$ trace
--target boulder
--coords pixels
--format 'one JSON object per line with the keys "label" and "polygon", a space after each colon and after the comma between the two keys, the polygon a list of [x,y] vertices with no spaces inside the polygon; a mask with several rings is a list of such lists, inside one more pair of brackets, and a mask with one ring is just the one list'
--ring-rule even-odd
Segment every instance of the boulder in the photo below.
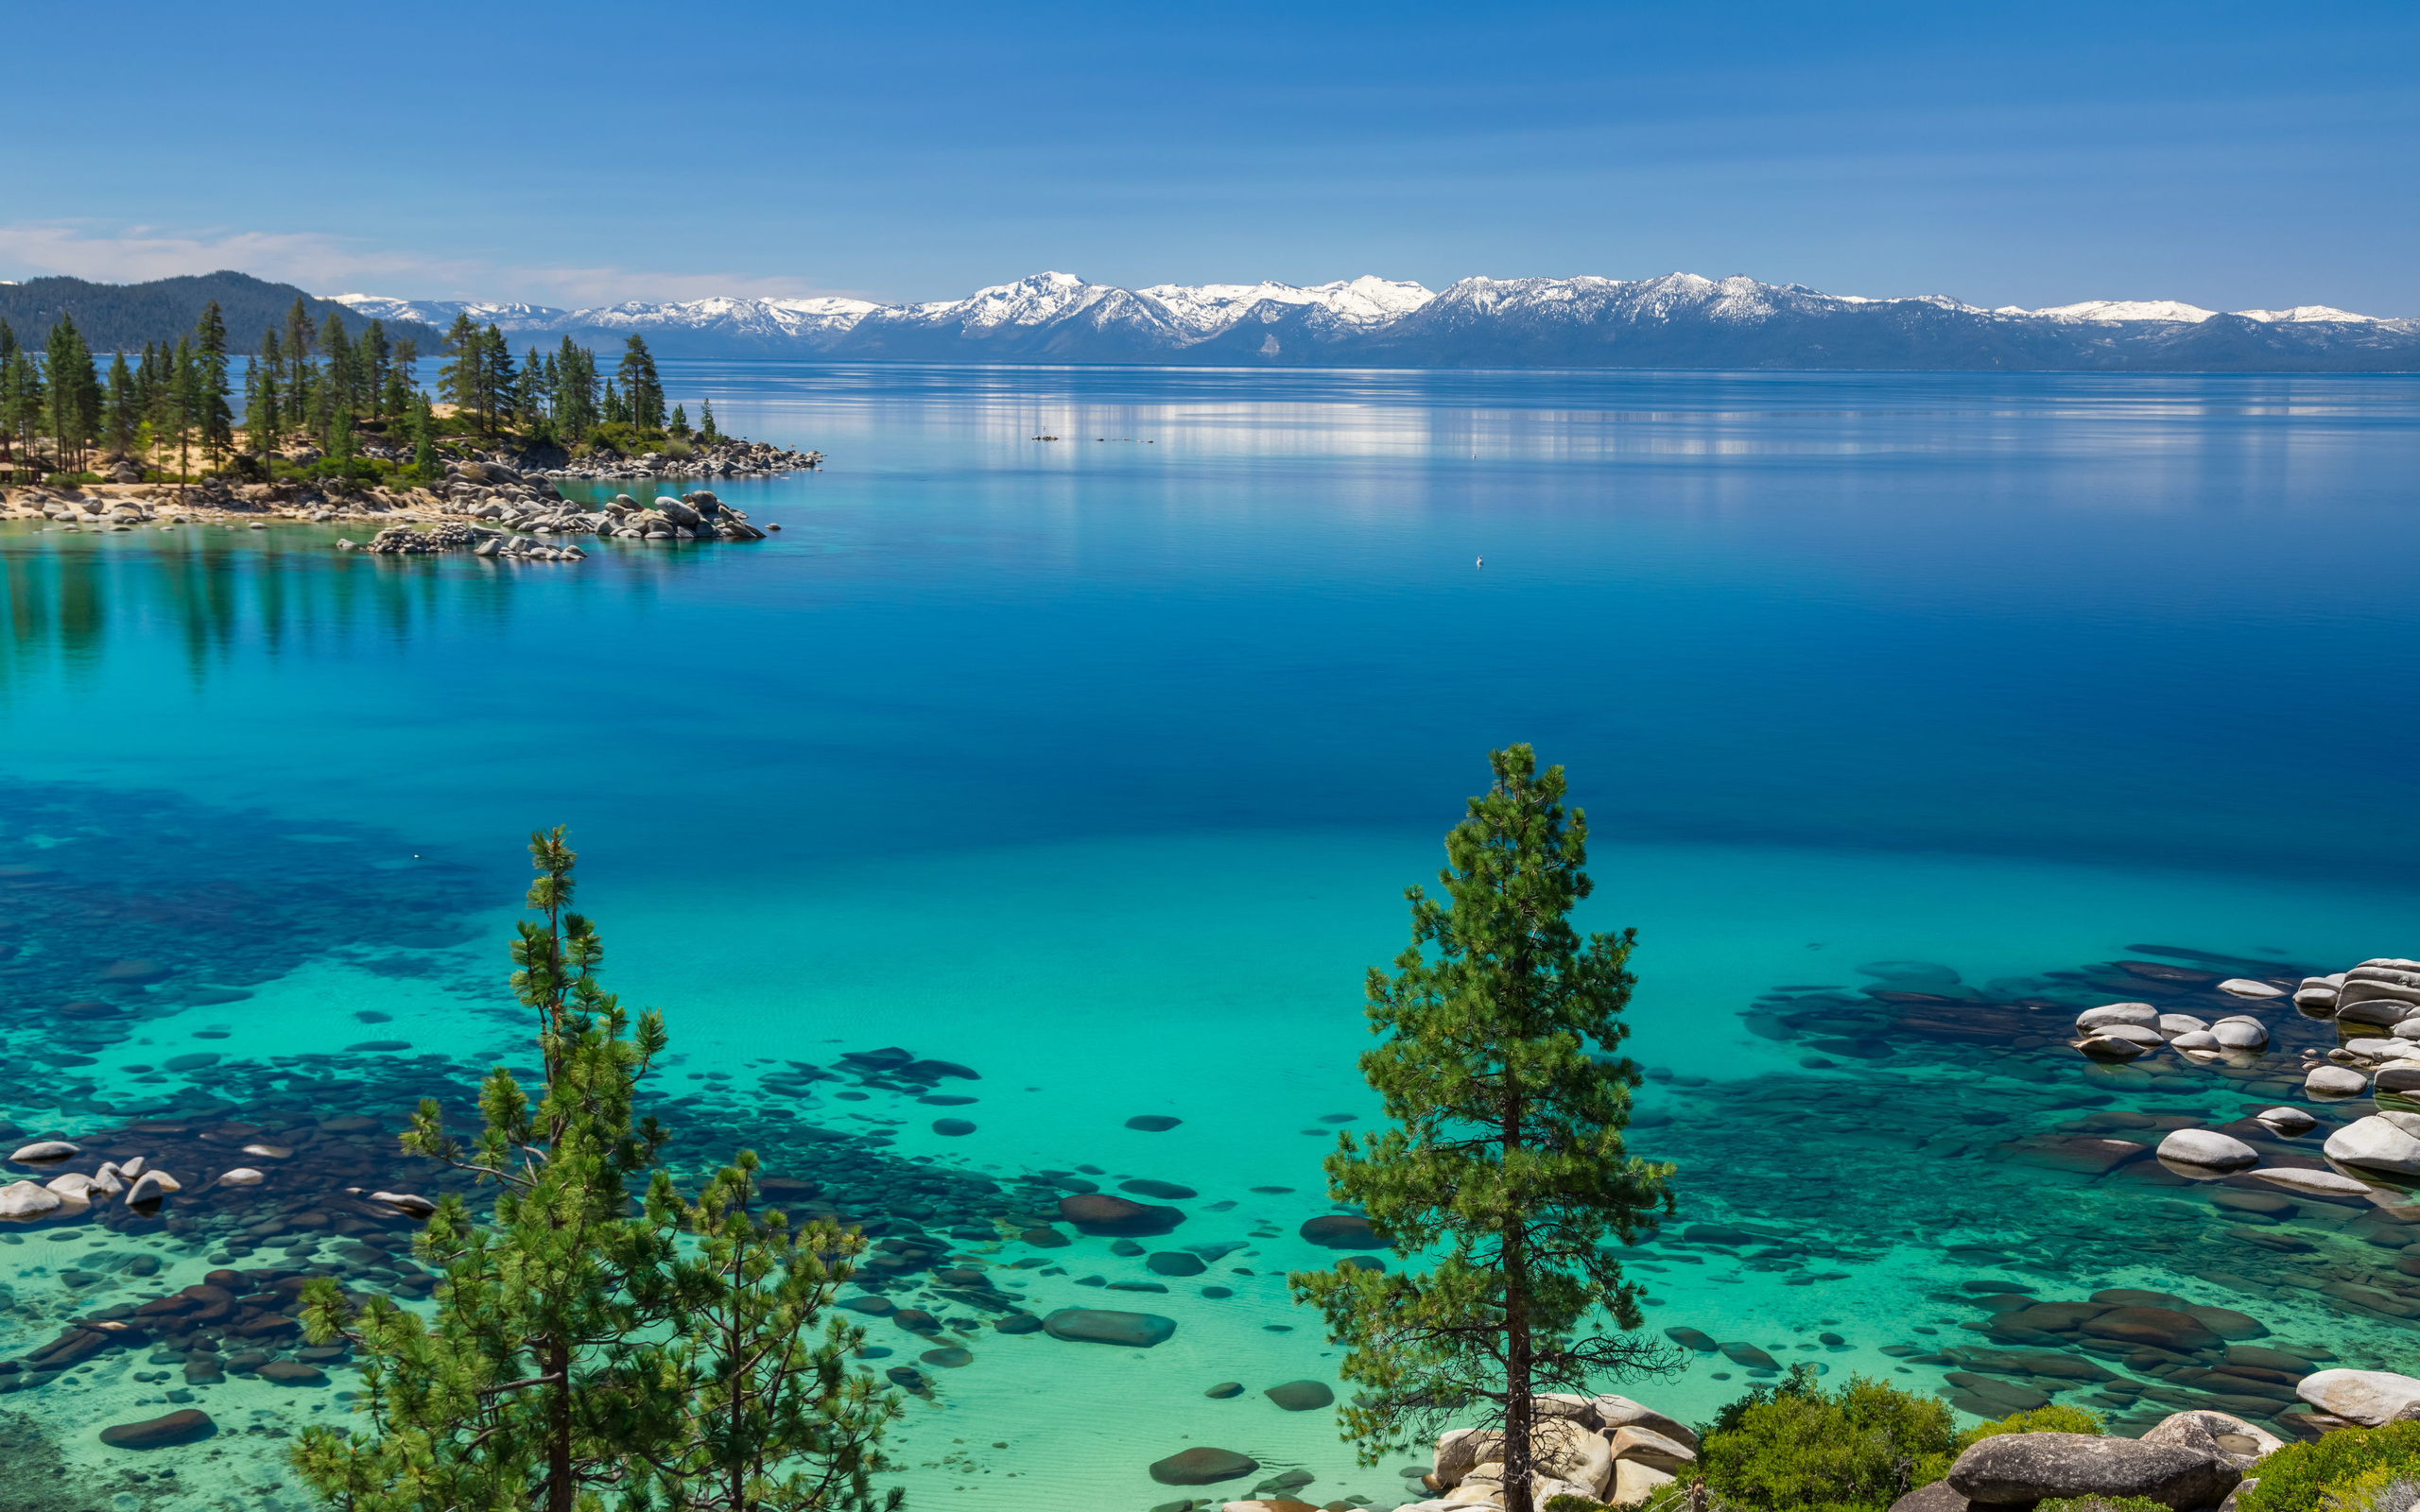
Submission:
{"label": "boulder", "polygon": [[2157,1030],[2161,1016],[2155,1007],[2146,1003],[2118,1003],[2095,1007],[2081,1013],[2075,1022],[2078,1030],[2089,1033],[2118,1024]]}
{"label": "boulder", "polygon": [[2256,1020],[2234,1018],[2222,1020],[2211,1026],[2210,1032],[2221,1047],[2232,1050],[2249,1050],[2265,1049],[2269,1042],[2269,1033],[2265,1025]]}
{"label": "boulder", "polygon": [[1176,1332],[1176,1321],[1157,1314],[1096,1309],[1067,1308],[1049,1314],[1043,1321],[1043,1330],[1055,1338],[1074,1342],[1090,1342],[1149,1349],[1166,1341]]}
{"label": "boulder", "polygon": [[1644,1504],[1663,1487],[1677,1480],[1674,1474],[1637,1460],[1623,1460],[1614,1464],[1610,1488],[1605,1498],[1607,1504],[1616,1507],[1638,1506]]}
{"label": "boulder", "polygon": [[2347,1067],[2331,1064],[2321,1064],[2313,1067],[2305,1079],[2306,1093],[2317,1100],[2342,1100],[2360,1096],[2368,1091],[2368,1078],[2361,1073]]}
{"label": "boulder", "polygon": [[2166,1013],[2159,1016],[2156,1022],[2156,1028],[2163,1037],[2171,1040],[2184,1034],[2206,1031],[2210,1026],[2208,1022],[2194,1016],[2181,1013]]}
{"label": "boulder", "polygon": [[1167,1251],[1150,1254],[1145,1261],[1147,1268],[1156,1275],[1181,1278],[1201,1275],[1207,1269],[1201,1256],[1184,1251]]}
{"label": "boulder", "polygon": [[325,1374],[314,1366],[296,1360],[274,1360],[259,1366],[255,1374],[258,1379],[286,1385],[324,1385],[328,1379]]}
{"label": "boulder", "polygon": [[2157,1147],[2158,1159],[2171,1166],[2182,1166],[2196,1174],[2221,1175],[2250,1169],[2261,1163],[2259,1155],[2253,1147],[2234,1138],[2208,1129],[2180,1128],[2168,1133]]}
{"label": "boulder", "polygon": [[2121,1040],[2142,1047],[2146,1051],[2154,1050],[2167,1041],[2168,1037],[2153,1028],[2126,1024],[2105,1026],[2096,1031],[2095,1038]]}
{"label": "boulder", "polygon": [[2248,1470],[2257,1459],[2284,1446],[2281,1438],[2234,1415],[2209,1410],[2190,1410],[2173,1414],[2141,1435],[2139,1442],[2174,1445],[2213,1454],[2227,1460],[2240,1469]]}
{"label": "boulder", "polygon": [[1892,1503],[1887,1512],[1969,1512],[1974,1503],[1949,1486],[1945,1480],[1914,1489]]}
{"label": "boulder", "polygon": [[1599,1427],[1609,1435],[1616,1434],[1621,1428],[1635,1426],[1656,1434],[1694,1452],[1699,1447],[1699,1438],[1691,1427],[1625,1397],[1614,1395],[1600,1395],[1591,1400],[1589,1406]]}
{"label": "boulder", "polygon": [[[1533,1473],[1541,1477],[1566,1482],[1581,1488],[1591,1498],[1601,1498],[1615,1472],[1611,1448],[1606,1438],[1577,1418],[1543,1417],[1533,1426],[1530,1436]],[[1500,1483],[1504,1438],[1499,1431],[1489,1429],[1452,1430],[1438,1439],[1432,1473],[1439,1486],[1459,1488],[1475,1481]]]}
{"label": "boulder", "polygon": [[256,1168],[237,1167],[222,1173],[217,1183],[223,1186],[250,1186],[258,1185],[265,1181],[265,1174]]}
{"label": "boulder", "polygon": [[117,1448],[146,1450],[190,1443],[213,1435],[216,1424],[206,1414],[197,1409],[187,1408],[155,1418],[103,1428],[98,1435],[102,1443]]}
{"label": "boulder", "polygon": [[62,1207],[63,1201],[60,1194],[29,1180],[19,1180],[0,1189],[0,1220],[22,1222],[34,1220],[53,1214]]}
{"label": "boulder", "polygon": [[1306,1380],[1299,1380],[1264,1389],[1263,1394],[1283,1410],[1293,1412],[1310,1411],[1332,1405],[1335,1400],[1334,1391],[1323,1383]]}
{"label": "boulder", "polygon": [[2134,1040],[2111,1035],[2098,1035],[2082,1041],[2077,1048],[2086,1057],[2099,1061],[2114,1063],[2130,1061],[2144,1055],[2149,1047]]}
{"label": "boulder", "polygon": [[2266,1109],[2254,1115],[2254,1119],[2273,1133],[2285,1138],[2298,1137],[2310,1131],[2316,1125],[2317,1120],[2304,1109],[2282,1106]]}
{"label": "boulder", "polygon": [[1148,1472],[1159,1484],[1176,1486],[1201,1486],[1252,1475],[1261,1468],[1257,1461],[1238,1452],[1209,1447],[1199,1447],[1186,1450],[1152,1464]]}
{"label": "boulder", "polygon": [[2391,1060],[2378,1067],[2372,1076],[2372,1086],[2377,1092],[2410,1093],[2420,1089],[2420,1058]]}
{"label": "boulder", "polygon": [[2306,1377],[2294,1385],[2297,1395],[2323,1413],[2371,1428],[2410,1416],[2420,1416],[2420,1380],[2389,1372],[2337,1368],[2319,1371]]}
{"label": "boulder", "polygon": [[1696,1461],[1697,1456],[1693,1450],[1663,1435],[1639,1426],[1630,1425],[1615,1430],[1610,1438],[1612,1458],[1616,1462],[1634,1461],[1675,1475]]}
{"label": "boulder", "polygon": [[164,1171],[146,1170],[137,1177],[124,1194],[124,1203],[130,1208],[157,1207],[169,1194],[182,1189],[180,1182]]}
{"label": "boulder", "polygon": [[[2377,998],[2341,1005],[2335,1014],[2338,1022],[2378,1027],[2392,1028],[2420,1013],[2420,1005],[2395,998]],[[2298,1005],[2302,996],[2297,993]]]}
{"label": "boulder", "polygon": [[40,1141],[17,1148],[9,1158],[11,1163],[38,1165],[54,1163],[70,1158],[80,1153],[80,1147],[66,1141]]}
{"label": "boulder", "polygon": [[1381,1249],[1389,1247],[1385,1241],[1377,1237],[1365,1218],[1350,1214],[1330,1214],[1312,1218],[1302,1225],[1298,1231],[1299,1237],[1311,1244],[1331,1249],[1360,1250]]}
{"label": "boulder", "polygon": [[2256,1000],[2274,999],[2285,995],[2285,989],[2265,982],[2238,977],[2227,979],[2218,984],[2217,990],[2238,997]]}
{"label": "boulder", "polygon": [[2219,1503],[2241,1480],[2241,1470],[2218,1454],[2171,1444],[2064,1433],[2025,1433],[1997,1435],[1976,1443],[1960,1455],[1945,1478],[1952,1490],[1978,1503],[2030,1503],[2044,1500],[2090,1496],[2144,1498],[2185,1512]]}
{"label": "boulder", "polygon": [[2181,1053],[2191,1054],[2220,1054],[2226,1048],[2215,1034],[2204,1030],[2179,1034],[2169,1040],[2172,1047]]}
{"label": "boulder", "polygon": [[1104,1194],[1074,1194],[1062,1198],[1057,1206],[1061,1217],[1086,1234],[1098,1236],[1134,1236],[1166,1234],[1185,1220],[1185,1213],[1173,1207],[1144,1204]]}
{"label": "boulder", "polygon": [[2420,1177],[2420,1115],[2388,1111],[2360,1118],[2329,1135],[2323,1147],[2325,1158],[2340,1164],[2403,1177]]}

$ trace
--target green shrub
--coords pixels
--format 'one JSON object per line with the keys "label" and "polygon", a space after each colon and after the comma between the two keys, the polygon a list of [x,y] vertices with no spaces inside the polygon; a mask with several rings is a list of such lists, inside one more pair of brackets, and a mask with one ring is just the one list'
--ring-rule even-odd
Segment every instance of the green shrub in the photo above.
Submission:
{"label": "green shrub", "polygon": [[1961,1432],[1954,1441],[1954,1452],[1961,1452],[1982,1439],[2011,1434],[2057,1432],[2099,1436],[2104,1432],[2101,1420],[2088,1410],[2054,1403],[2036,1409],[2016,1413],[1997,1420],[1980,1423]]}
{"label": "green shrub", "polygon": [[1781,1381],[1760,1384],[1724,1409],[1703,1432],[1699,1465],[1708,1485],[1724,1499],[1769,1512],[1884,1512],[1894,1500],[1921,1482],[1920,1466],[1945,1460],[1953,1441],[1955,1418],[1945,1403],[1857,1376],[1833,1394],[1823,1390],[1810,1367],[1799,1366]]}
{"label": "green shrub", "polygon": [[[2033,1512],[2174,1512],[2168,1504],[2138,1497],[2113,1499],[2091,1496],[2082,1498],[2055,1500],[2037,1503]],[[2066,1431],[2063,1430],[2034,1430],[2039,1431]]]}
{"label": "green shrub", "polygon": [[2379,1469],[2420,1474],[2420,1421],[2405,1421],[2372,1430],[2344,1430],[2329,1434],[2313,1443],[2288,1445],[2261,1460],[2256,1485],[2239,1498],[2239,1512],[2311,1512],[2330,1491],[2349,1491],[2355,1482]]}
{"label": "green shrub", "polygon": [[2320,1512],[2410,1512],[2420,1501],[2420,1481],[2408,1467],[2379,1464],[2356,1476],[2330,1485],[2320,1502]]}

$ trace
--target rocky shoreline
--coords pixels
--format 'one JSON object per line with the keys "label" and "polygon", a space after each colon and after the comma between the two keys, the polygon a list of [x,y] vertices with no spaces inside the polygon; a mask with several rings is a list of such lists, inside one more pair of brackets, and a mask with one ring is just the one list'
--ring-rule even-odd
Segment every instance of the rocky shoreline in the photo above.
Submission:
{"label": "rocky shoreline", "polygon": [[685,459],[653,452],[627,459],[611,453],[596,454],[566,465],[543,470],[547,477],[592,481],[634,481],[658,477],[767,478],[789,472],[818,470],[823,458],[820,451],[800,452],[773,447],[769,443],[730,440],[696,447]]}

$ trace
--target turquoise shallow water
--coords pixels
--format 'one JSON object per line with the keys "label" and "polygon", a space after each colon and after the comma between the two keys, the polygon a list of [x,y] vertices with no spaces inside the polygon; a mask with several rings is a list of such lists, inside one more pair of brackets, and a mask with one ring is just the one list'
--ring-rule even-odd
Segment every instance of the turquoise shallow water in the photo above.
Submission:
{"label": "turquoise shallow water", "polygon": [[[0,536],[10,636],[0,662],[0,885],[11,896],[8,1115],[29,1133],[234,1121],[282,1138],[345,1111],[387,1119],[419,1091],[521,1053],[501,953],[529,827],[570,823],[619,988],[668,1011],[686,1160],[745,1141],[816,1171],[833,1147],[1014,1181],[1041,1170],[1176,1181],[1200,1193],[1166,1246],[1247,1241],[1194,1280],[1162,1279],[1096,1237],[1052,1251],[955,1238],[1033,1309],[1122,1304],[1176,1319],[1170,1342],[1141,1352],[979,1330],[902,1429],[911,1493],[929,1504],[1150,1506],[1150,1460],[1204,1442],[1313,1473],[1316,1496],[1399,1500],[1394,1466],[1355,1469],[1327,1412],[1282,1413],[1257,1388],[1333,1373],[1333,1353],[1284,1302],[1283,1270],[1336,1258],[1301,1241],[1335,1116],[1374,1112],[1356,1074],[1360,972],[1401,947],[1404,885],[1428,878],[1489,745],[1525,738],[1568,766],[1596,833],[1591,925],[1640,927],[1634,1052],[1657,1071],[1638,1143],[1682,1162],[1683,1220],[1746,1232],[1660,1246],[1655,1323],[1933,1386],[1973,1362],[1882,1348],[1978,1345],[1960,1283],[1996,1277],[2062,1299],[2132,1284],[2247,1313],[2300,1347],[2399,1361],[2409,1325],[2339,1293],[2395,1256],[2351,1212],[2252,1213],[2132,1167],[2094,1179],[2026,1162],[2024,1143],[2110,1113],[2215,1123],[2279,1098],[2305,1027],[2284,1024],[2268,1071],[2093,1079],[2065,1047],[1871,1020],[1875,961],[1941,962],[1986,1003],[2077,1004],[2153,991],[2106,966],[2161,945],[2290,972],[2414,952],[2410,679],[2420,627],[2392,567],[2412,545],[2420,386],[2405,380],[978,371],[697,365],[671,369],[737,432],[825,451],[826,472],[721,490],[780,534],[756,547],[601,548],[579,566],[340,557],[321,530]],[[0,1235],[10,1352],[50,1338],[69,1312],[198,1277],[225,1244],[168,1233],[87,1241],[90,1225]],[[330,1387],[196,1386],[221,1434],[184,1453],[175,1504],[276,1505],[278,1428],[343,1409]],[[165,1410],[141,1354],[11,1396],[98,1476],[127,1471],[82,1426]],[[784,1080],[780,1067],[893,1044],[979,1071],[949,1108]],[[1688,1418],[1737,1394],[1753,1366],[1695,1354],[1685,1376],[1630,1390]],[[60,1280],[83,1251],[162,1258],[154,1278],[97,1261]],[[887,1368],[929,1347],[877,1319]],[[128,958],[168,968],[158,982],[105,979]]]}

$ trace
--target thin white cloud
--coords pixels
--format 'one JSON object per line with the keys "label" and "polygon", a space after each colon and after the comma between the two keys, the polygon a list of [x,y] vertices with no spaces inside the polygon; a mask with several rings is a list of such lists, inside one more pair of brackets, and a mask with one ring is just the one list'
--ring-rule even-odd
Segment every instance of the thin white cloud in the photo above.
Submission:
{"label": "thin white cloud", "polygon": [[621,267],[513,266],[471,259],[441,258],[320,234],[216,230],[183,232],[139,225],[103,229],[85,221],[0,222],[0,266],[21,277],[60,274],[112,284],[232,269],[322,294],[355,291],[421,299],[516,299],[556,305],[593,305],[634,299],[688,300],[716,296],[801,298],[857,292],[819,286],[804,279],[709,272],[668,272]]}

